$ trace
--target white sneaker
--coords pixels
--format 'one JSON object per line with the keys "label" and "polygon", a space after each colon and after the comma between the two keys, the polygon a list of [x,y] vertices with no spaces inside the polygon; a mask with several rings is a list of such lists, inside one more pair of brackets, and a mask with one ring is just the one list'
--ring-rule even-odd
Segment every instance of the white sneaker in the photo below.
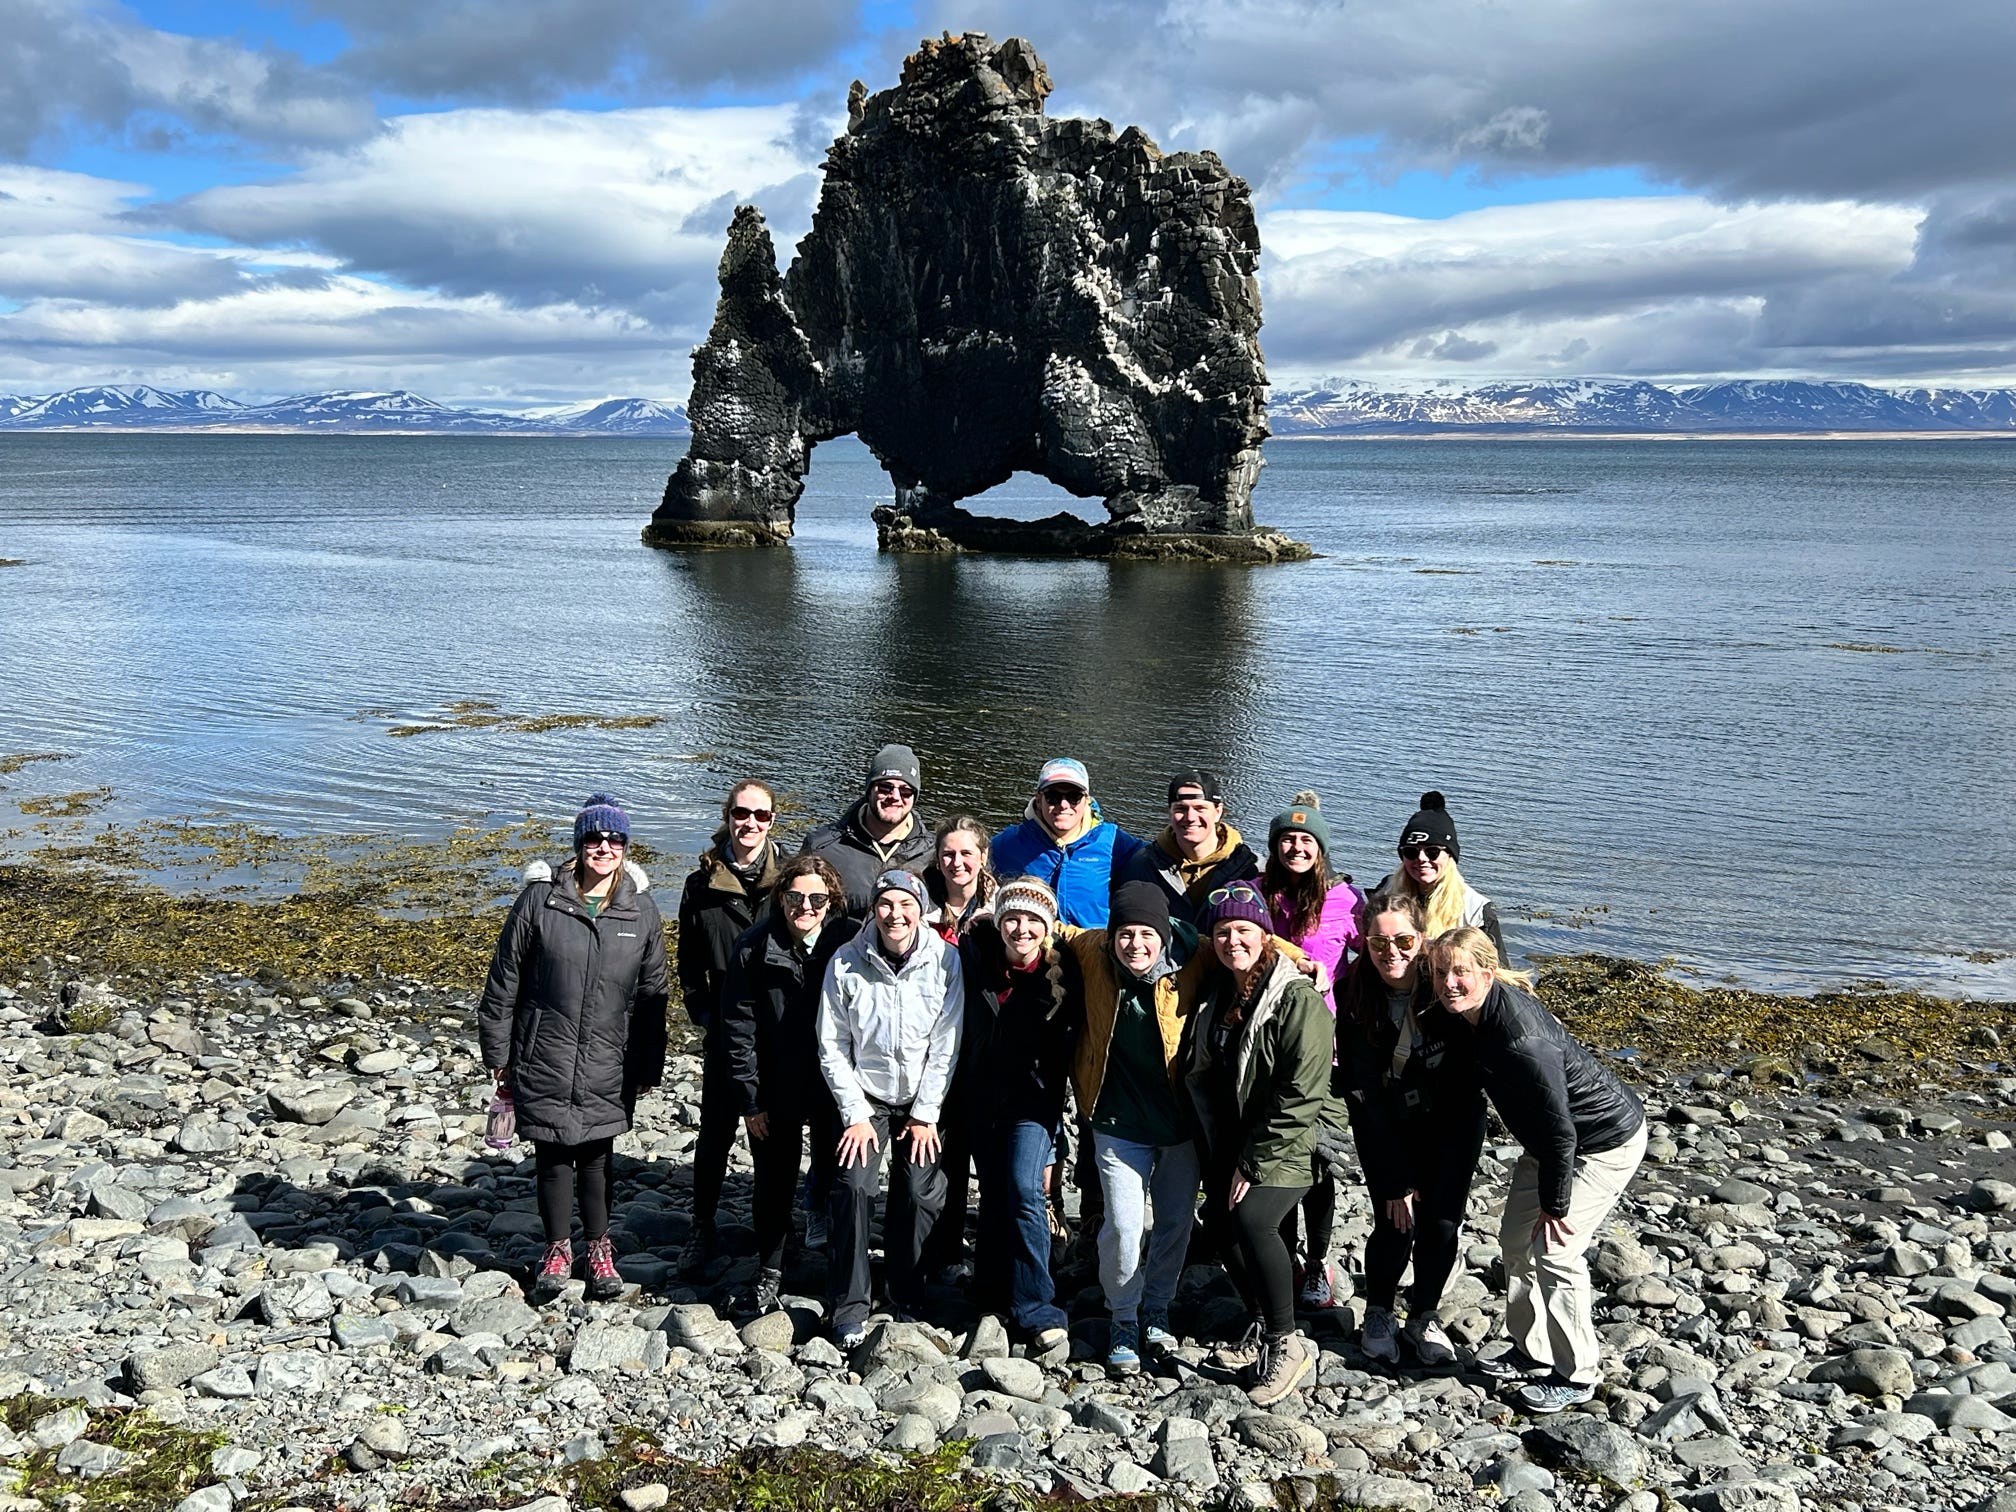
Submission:
{"label": "white sneaker", "polygon": [[1305,1309],[1328,1309],[1337,1306],[1329,1262],[1325,1260],[1307,1272],[1298,1296],[1298,1305]]}
{"label": "white sneaker", "polygon": [[1410,1317],[1402,1332],[1403,1338],[1422,1365],[1433,1368],[1451,1366],[1458,1360],[1453,1343],[1436,1317],[1432,1314]]}
{"label": "white sneaker", "polygon": [[1371,1358],[1397,1364],[1399,1359],[1399,1342],[1400,1328],[1397,1318],[1389,1308],[1368,1305],[1360,1339],[1361,1350]]}

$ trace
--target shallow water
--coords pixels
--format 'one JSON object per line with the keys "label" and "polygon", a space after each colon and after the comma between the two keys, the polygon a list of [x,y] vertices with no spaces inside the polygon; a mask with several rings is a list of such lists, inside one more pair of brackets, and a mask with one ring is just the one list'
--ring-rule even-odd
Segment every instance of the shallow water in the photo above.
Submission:
{"label": "shallow water", "polygon": [[[212,810],[291,832],[368,831],[427,838],[473,816],[565,816],[591,787],[617,791],[655,845],[690,855],[733,775],[769,773],[814,817],[839,809],[878,742],[907,737],[923,755],[928,810],[971,807],[998,824],[1018,811],[1040,760],[1065,751],[1088,760],[1109,818],[1152,833],[1167,772],[1196,761],[1226,772],[1233,821],[1256,838],[1297,786],[1321,791],[1339,865],[1373,881],[1422,788],[1447,792],[1471,880],[1501,902],[1515,952],[1600,949],[1683,962],[1762,986],[1813,986],[1867,975],[2005,996],[2016,989],[2009,887],[2016,878],[2016,448],[1991,442],[1296,442],[1271,445],[1256,512],[1326,553],[1310,565],[1256,569],[878,555],[867,511],[887,482],[855,442],[820,448],[791,550],[678,555],[642,549],[636,537],[684,443],[552,439],[15,435],[0,438],[0,555],[29,561],[0,571],[0,752],[64,751],[75,759],[0,777],[0,801],[108,785],[115,796],[89,824]],[[653,729],[387,733],[474,698],[510,714],[654,715]],[[1039,516],[1071,502],[1035,479],[1014,479],[1003,512]]]}

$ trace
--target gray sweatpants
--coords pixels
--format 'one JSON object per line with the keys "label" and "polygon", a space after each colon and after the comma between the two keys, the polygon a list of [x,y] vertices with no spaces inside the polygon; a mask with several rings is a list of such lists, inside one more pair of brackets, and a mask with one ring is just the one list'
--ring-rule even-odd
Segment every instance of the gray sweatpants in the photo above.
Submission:
{"label": "gray sweatpants", "polygon": [[1593,1297],[1587,1254],[1602,1225],[1644,1159],[1649,1130],[1642,1122],[1636,1134],[1616,1149],[1581,1156],[1575,1164],[1566,1219],[1572,1231],[1566,1242],[1540,1250],[1532,1231],[1542,1215],[1538,1189],[1539,1165],[1533,1155],[1523,1155],[1515,1166],[1501,1224],[1500,1243],[1508,1278],[1506,1325],[1513,1344],[1538,1363],[1551,1365],[1559,1377],[1583,1385],[1600,1381],[1600,1345],[1593,1322]]}

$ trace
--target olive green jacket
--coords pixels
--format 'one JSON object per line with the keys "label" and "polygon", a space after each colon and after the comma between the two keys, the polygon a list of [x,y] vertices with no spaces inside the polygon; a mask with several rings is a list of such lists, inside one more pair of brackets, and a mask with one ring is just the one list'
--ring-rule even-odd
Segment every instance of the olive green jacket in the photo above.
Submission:
{"label": "olive green jacket", "polygon": [[1226,996],[1236,990],[1230,972],[1218,970],[1190,1029],[1191,1059],[1187,1080],[1212,1163],[1233,1159],[1246,1179],[1257,1186],[1301,1186],[1313,1182],[1312,1153],[1319,1123],[1333,1119],[1330,1088],[1335,1023],[1310,980],[1283,951],[1277,958],[1237,1041],[1233,1103],[1223,1101],[1222,1080],[1214,1075],[1208,1032]]}

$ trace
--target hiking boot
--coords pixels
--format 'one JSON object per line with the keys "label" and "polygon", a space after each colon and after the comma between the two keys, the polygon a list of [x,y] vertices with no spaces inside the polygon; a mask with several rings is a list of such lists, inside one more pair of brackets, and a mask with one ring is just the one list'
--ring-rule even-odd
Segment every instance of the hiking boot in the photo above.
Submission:
{"label": "hiking boot", "polygon": [[1396,1364],[1399,1360],[1400,1324],[1391,1309],[1374,1305],[1367,1308],[1360,1338],[1360,1348],[1370,1358]]}
{"label": "hiking boot", "polygon": [[1547,1380],[1526,1383],[1509,1394],[1513,1403],[1529,1412],[1540,1415],[1549,1415],[1593,1401],[1596,1390],[1594,1384],[1581,1384],[1550,1376]]}
{"label": "hiking boot", "polygon": [[804,1235],[804,1247],[809,1250],[825,1250],[830,1242],[830,1227],[828,1215],[822,1207],[808,1207],[805,1214]]}
{"label": "hiking boot", "polygon": [[1252,1321],[1237,1343],[1221,1346],[1210,1355],[1211,1363],[1221,1369],[1232,1370],[1252,1369],[1256,1362],[1265,1337],[1264,1323],[1257,1319]]}
{"label": "hiking boot", "polygon": [[1262,1342],[1252,1372],[1248,1396],[1258,1406],[1267,1407],[1277,1403],[1294,1391],[1315,1365],[1315,1350],[1297,1334],[1267,1336]]}
{"label": "hiking boot", "polygon": [[1330,1263],[1323,1259],[1306,1271],[1298,1289],[1298,1305],[1305,1309],[1329,1309],[1337,1305]]}
{"label": "hiking boot", "polygon": [[1160,1353],[1174,1350],[1179,1347],[1180,1341],[1170,1328],[1167,1312],[1161,1309],[1145,1309],[1139,1317],[1143,1344],[1150,1350]]}
{"label": "hiking boot", "polygon": [[783,1275],[780,1269],[764,1268],[745,1292],[738,1298],[734,1311],[739,1315],[753,1318],[767,1315],[779,1310]]}
{"label": "hiking boot", "polygon": [[718,1242],[712,1226],[696,1224],[690,1232],[677,1261],[676,1272],[681,1280],[691,1282],[703,1280],[706,1272],[718,1251]]}
{"label": "hiking boot", "polygon": [[1517,1383],[1541,1380],[1552,1374],[1550,1368],[1534,1361],[1515,1346],[1489,1357],[1479,1356],[1474,1360],[1477,1372],[1497,1381]]}
{"label": "hiking boot", "polygon": [[572,1240],[562,1239],[548,1244],[536,1274],[532,1294],[533,1301],[544,1302],[555,1300],[571,1278],[573,1267]]}
{"label": "hiking boot", "polygon": [[616,1268],[612,1241],[606,1237],[589,1240],[587,1246],[588,1278],[585,1295],[589,1301],[607,1301],[616,1299],[623,1291],[624,1283]]}
{"label": "hiking boot", "polygon": [[1410,1317],[1402,1332],[1402,1337],[1422,1365],[1431,1368],[1442,1368],[1455,1364],[1457,1357],[1453,1343],[1437,1318],[1431,1312]]}
{"label": "hiking boot", "polygon": [[1110,1325],[1106,1367],[1110,1375],[1130,1375],[1139,1371],[1142,1363],[1140,1352],[1140,1329],[1136,1323],[1116,1321]]}

